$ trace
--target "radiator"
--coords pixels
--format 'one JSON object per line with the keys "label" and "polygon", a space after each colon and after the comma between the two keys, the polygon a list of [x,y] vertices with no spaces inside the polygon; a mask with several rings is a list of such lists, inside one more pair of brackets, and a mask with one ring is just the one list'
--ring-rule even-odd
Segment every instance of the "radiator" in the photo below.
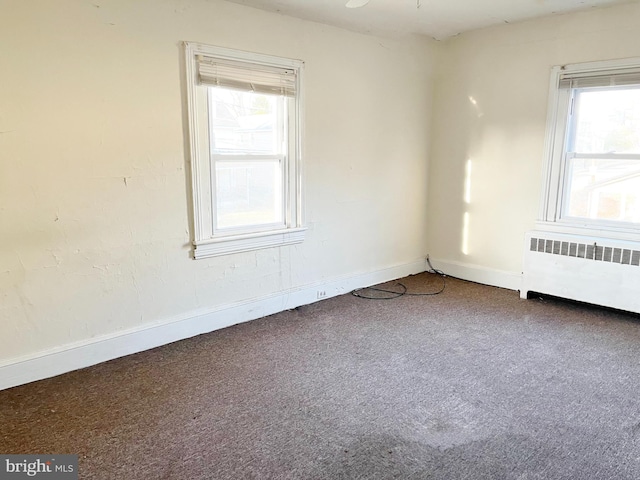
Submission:
{"label": "radiator", "polygon": [[640,242],[625,241],[539,231],[533,231],[526,234],[523,263],[522,287],[520,293],[521,298],[527,298],[531,291],[623,310],[640,313]]}

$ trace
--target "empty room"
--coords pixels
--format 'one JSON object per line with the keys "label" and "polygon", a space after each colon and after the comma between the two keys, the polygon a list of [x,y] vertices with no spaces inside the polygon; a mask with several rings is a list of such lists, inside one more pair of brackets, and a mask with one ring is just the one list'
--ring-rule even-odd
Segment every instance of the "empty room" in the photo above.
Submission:
{"label": "empty room", "polygon": [[78,479],[640,479],[640,1],[593,0],[0,0],[0,478]]}

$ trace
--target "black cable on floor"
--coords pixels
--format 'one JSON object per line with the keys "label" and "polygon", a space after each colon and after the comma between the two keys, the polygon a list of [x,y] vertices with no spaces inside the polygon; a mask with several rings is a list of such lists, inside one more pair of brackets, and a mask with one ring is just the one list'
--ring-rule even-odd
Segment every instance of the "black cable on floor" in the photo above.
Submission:
{"label": "black cable on floor", "polygon": [[[356,289],[351,292],[353,296],[360,298],[374,300],[388,300],[398,298],[407,294],[407,287],[399,282],[394,285],[401,287],[402,291],[398,292],[391,290],[384,289],[375,287],[367,287]],[[389,296],[370,296],[362,292],[380,292],[391,295]]]}
{"label": "black cable on floor", "polygon": [[[409,292],[407,288],[404,284],[397,282],[393,287],[399,287],[399,291],[376,287],[367,287],[356,289],[351,292],[353,296],[360,298],[374,300],[389,300],[398,298],[406,295],[409,296],[428,296],[437,295],[443,292],[446,286],[446,275],[440,270],[433,268],[428,257],[426,259],[429,269],[425,272],[438,275],[442,282],[441,286],[438,290],[431,292],[416,292],[418,293]],[[378,292],[384,294],[383,296],[377,295],[369,295],[368,292]]]}

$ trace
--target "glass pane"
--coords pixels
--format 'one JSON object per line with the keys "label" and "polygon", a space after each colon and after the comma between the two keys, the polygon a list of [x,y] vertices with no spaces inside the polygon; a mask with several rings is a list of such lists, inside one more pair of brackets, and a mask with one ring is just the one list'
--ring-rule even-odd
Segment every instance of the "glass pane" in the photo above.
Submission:
{"label": "glass pane", "polygon": [[210,147],[212,154],[275,154],[282,153],[283,137],[283,120],[284,97],[275,96],[222,88],[213,88],[209,89],[209,113]]}
{"label": "glass pane", "polygon": [[640,88],[618,88],[597,89],[578,91],[576,98],[576,111],[577,119],[576,126],[575,147],[573,151],[580,153],[640,153]]}
{"label": "glass pane", "polygon": [[604,220],[609,220],[629,222],[640,222],[640,161],[630,160],[582,159],[572,159],[569,164],[569,189],[570,193],[567,211],[569,216]]}
{"label": "glass pane", "polygon": [[219,161],[215,163],[216,187],[216,199],[217,229],[234,228],[256,225],[277,224],[284,222],[283,213],[283,191],[281,162],[277,160],[270,161]]}

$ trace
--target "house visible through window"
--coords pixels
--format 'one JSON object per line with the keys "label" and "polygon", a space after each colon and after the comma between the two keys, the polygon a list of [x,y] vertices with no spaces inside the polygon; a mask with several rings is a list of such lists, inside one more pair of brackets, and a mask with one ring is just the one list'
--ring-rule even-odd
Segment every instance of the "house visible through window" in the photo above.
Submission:
{"label": "house visible through window", "polygon": [[303,238],[300,165],[301,135],[301,108],[300,99],[302,63],[298,61],[188,43],[186,49],[191,141],[192,172],[194,204],[194,257],[198,258],[300,242]]}
{"label": "house visible through window", "polygon": [[640,60],[621,62],[603,62],[555,68],[552,76],[550,108],[550,122],[548,136],[549,156],[543,216],[543,221],[574,227],[601,231],[614,230],[632,232],[640,228]]}
{"label": "house visible through window", "polygon": [[209,132],[212,168],[212,180],[215,192],[214,207],[214,232],[238,229],[252,229],[277,227],[284,228],[284,177],[287,155],[285,136],[285,102],[282,96],[268,95],[223,88],[209,88]]}

